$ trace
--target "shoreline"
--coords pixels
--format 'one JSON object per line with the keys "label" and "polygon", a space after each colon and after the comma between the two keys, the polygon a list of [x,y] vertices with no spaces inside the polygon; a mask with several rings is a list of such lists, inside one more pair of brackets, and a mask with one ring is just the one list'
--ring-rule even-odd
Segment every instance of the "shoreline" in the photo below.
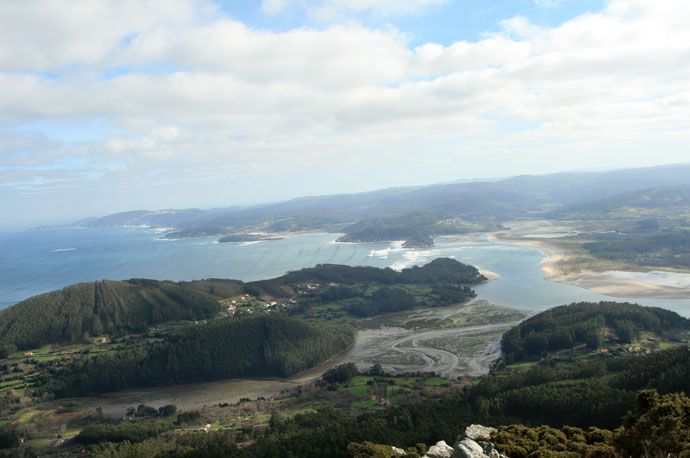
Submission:
{"label": "shoreline", "polygon": [[[264,238],[256,241],[266,241],[279,240],[291,237],[316,235],[339,234],[342,233],[335,233],[324,231],[305,231],[303,232],[272,232],[268,233],[260,232],[246,232],[249,234],[264,236]],[[165,235],[156,239],[162,241],[177,241],[203,239],[215,239],[217,240],[229,234],[222,235],[214,235],[192,236],[176,238],[167,238]],[[217,242],[220,243],[244,243],[242,242]],[[352,242],[356,244],[361,242]],[[341,243],[348,243],[346,242],[338,242]],[[123,227],[122,225],[117,227]]]}
{"label": "shoreline", "polygon": [[645,299],[690,299],[690,288],[683,288],[664,285],[635,279],[616,277],[589,269],[571,273],[564,272],[559,266],[567,263],[571,256],[569,252],[557,246],[550,244],[545,240],[528,240],[510,237],[500,237],[495,233],[488,236],[489,241],[500,242],[532,247],[546,254],[546,258],[540,263],[540,268],[545,274],[544,279],[551,282],[567,284],[589,290],[596,293],[617,298],[632,299],[636,298]]}
{"label": "shoreline", "polygon": [[481,283],[482,284],[488,283],[496,280],[500,278],[500,276],[498,273],[485,269],[483,269],[477,268],[480,274],[484,275],[487,279],[486,281]]}

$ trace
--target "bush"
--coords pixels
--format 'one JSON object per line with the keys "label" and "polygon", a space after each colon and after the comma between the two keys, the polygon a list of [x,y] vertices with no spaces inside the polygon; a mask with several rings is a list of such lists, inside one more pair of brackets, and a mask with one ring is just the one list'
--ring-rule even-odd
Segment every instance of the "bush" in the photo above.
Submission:
{"label": "bush", "polygon": [[329,383],[346,383],[350,381],[353,377],[359,374],[359,371],[354,363],[346,363],[335,367],[328,370],[322,376],[323,380]]}

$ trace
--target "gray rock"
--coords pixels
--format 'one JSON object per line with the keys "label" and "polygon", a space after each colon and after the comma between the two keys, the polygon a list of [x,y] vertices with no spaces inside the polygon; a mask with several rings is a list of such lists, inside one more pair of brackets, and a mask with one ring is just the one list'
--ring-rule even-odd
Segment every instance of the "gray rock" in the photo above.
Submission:
{"label": "gray rock", "polygon": [[492,433],[496,431],[496,428],[488,427],[474,424],[467,427],[465,431],[465,437],[474,440],[484,439],[488,439]]}
{"label": "gray rock", "polygon": [[499,452],[495,449],[494,444],[490,442],[481,441],[477,441],[477,442],[482,448],[485,454],[491,458],[500,458],[500,456]]}
{"label": "gray rock", "polygon": [[403,456],[407,454],[406,453],[403,449],[398,448],[394,446],[392,446],[392,450],[395,454]]}
{"label": "gray rock", "polygon": [[435,445],[430,447],[427,452],[426,457],[429,458],[450,458],[454,451],[453,447],[451,447],[444,441],[438,441]]}
{"label": "gray rock", "polygon": [[468,438],[465,438],[460,441],[456,443],[454,452],[450,458],[491,458],[485,454],[483,449],[478,443],[473,440]]}

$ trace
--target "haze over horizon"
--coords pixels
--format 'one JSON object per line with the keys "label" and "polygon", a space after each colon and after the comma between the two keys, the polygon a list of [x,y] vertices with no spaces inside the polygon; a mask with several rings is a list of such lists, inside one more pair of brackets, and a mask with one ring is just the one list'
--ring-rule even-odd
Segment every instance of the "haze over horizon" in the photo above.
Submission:
{"label": "haze over horizon", "polygon": [[552,173],[577,169],[616,169],[687,162],[690,155],[690,3],[678,1],[624,0],[527,0],[486,2],[477,0],[356,0],[258,0],[243,2],[202,0],[90,1],[37,1],[0,3],[0,227],[67,221],[128,210],[246,205],[304,196],[367,191],[391,187],[424,185],[461,179]]}

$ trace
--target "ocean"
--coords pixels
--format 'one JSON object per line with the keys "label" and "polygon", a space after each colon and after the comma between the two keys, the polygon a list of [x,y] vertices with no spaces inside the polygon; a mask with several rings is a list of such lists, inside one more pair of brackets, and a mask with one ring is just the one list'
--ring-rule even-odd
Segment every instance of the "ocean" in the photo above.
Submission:
{"label": "ocean", "polygon": [[[273,278],[289,271],[324,263],[401,268],[426,263],[437,257],[450,257],[499,274],[500,279],[475,287],[478,296],[496,304],[536,311],[577,301],[626,300],[602,295],[574,286],[545,281],[539,265],[546,255],[540,251],[530,247],[494,242],[466,243],[445,243],[432,248],[403,249],[400,243],[336,243],[339,234],[316,234],[293,236],[282,239],[257,242],[219,244],[213,239],[161,240],[161,233],[147,228],[116,228],[94,229],[56,228],[43,230],[0,233],[0,309],[9,306],[34,295],[56,290],[75,283],[105,279],[118,280],[137,278],[180,281],[210,278],[228,278],[246,281]],[[670,309],[690,317],[690,300],[626,299],[631,302]]]}

